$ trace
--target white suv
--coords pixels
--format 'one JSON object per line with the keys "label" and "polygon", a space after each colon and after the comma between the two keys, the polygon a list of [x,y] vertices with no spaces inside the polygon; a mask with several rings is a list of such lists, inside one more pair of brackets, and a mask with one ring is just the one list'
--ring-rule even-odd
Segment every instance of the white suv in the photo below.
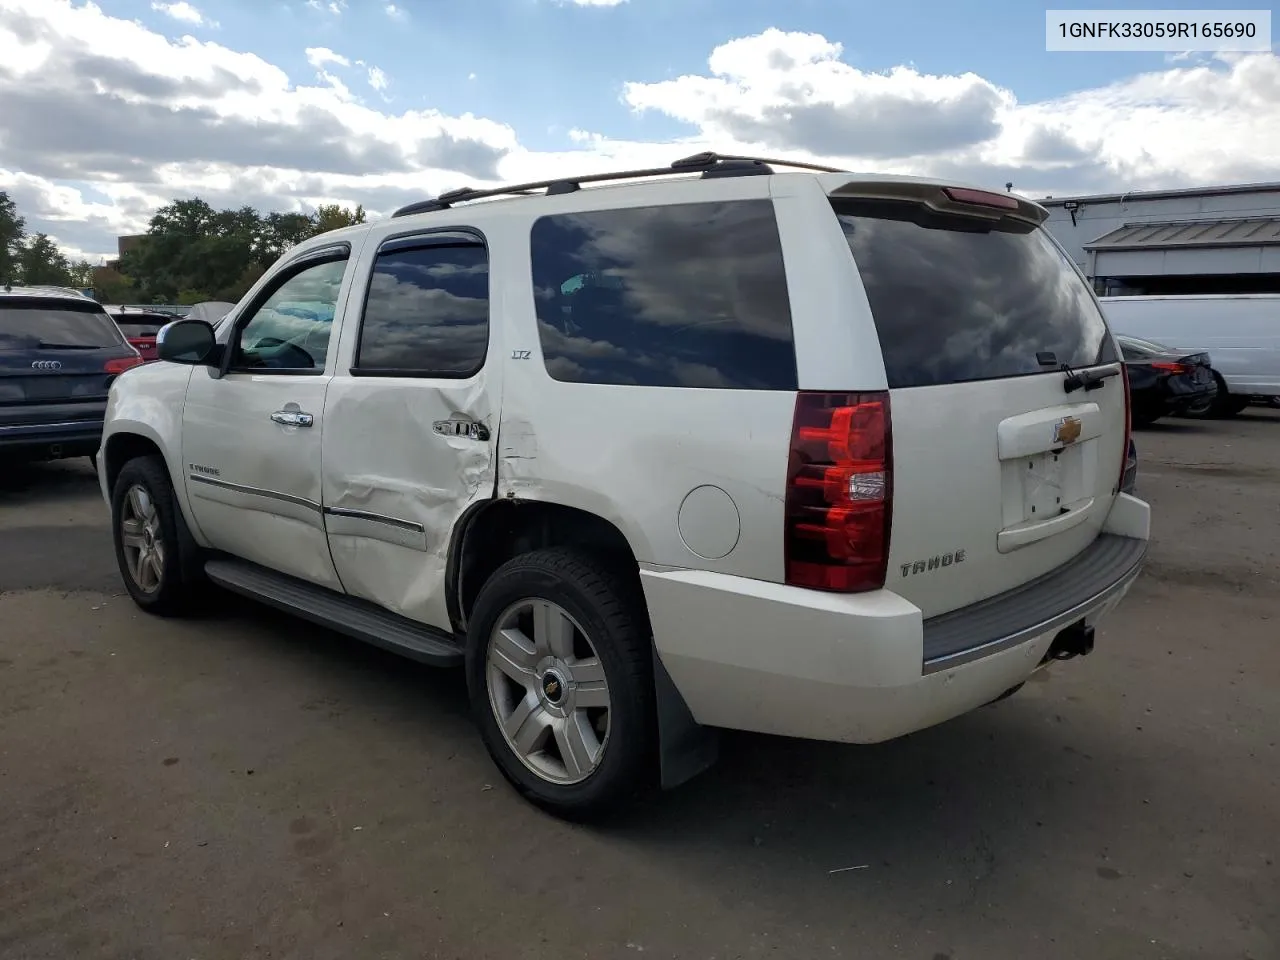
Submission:
{"label": "white suv", "polygon": [[389,219],[325,234],[290,250],[218,327],[183,319],[160,331],[160,362],[128,372],[112,388],[99,466],[125,585],[140,607],[163,614],[186,611],[208,581],[433,665],[462,665],[483,738],[499,768],[526,797],[565,816],[600,812],[655,782],[678,785],[715,759],[715,727],[865,744],[901,736],[981,706],[1015,689],[1041,666],[1091,650],[1095,620],[1118,602],[1140,571],[1149,533],[1149,506],[1128,493],[1127,379],[1091,288],[1041,225],[1047,212],[1029,200],[921,179],[866,175],[704,154],[666,168],[450,194],[405,208]]}

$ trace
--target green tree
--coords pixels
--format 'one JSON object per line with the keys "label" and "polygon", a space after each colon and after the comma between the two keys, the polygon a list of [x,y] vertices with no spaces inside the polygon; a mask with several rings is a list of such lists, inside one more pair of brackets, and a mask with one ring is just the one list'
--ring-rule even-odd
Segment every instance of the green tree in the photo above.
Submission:
{"label": "green tree", "polygon": [[94,286],[93,273],[96,268],[86,260],[73,261],[69,266],[68,277],[70,285],[78,289],[92,288]]}
{"label": "green tree", "polygon": [[316,223],[312,216],[298,212],[282,213],[270,213],[261,220],[258,249],[259,263],[267,267],[288,249],[316,234]]}
{"label": "green tree", "polygon": [[139,296],[151,301],[173,302],[185,291],[187,295],[223,289],[240,277],[248,266],[258,260],[256,249],[260,244],[262,220],[251,207],[216,212],[204,199],[192,198],[177,201],[160,208],[152,218],[146,236],[121,259],[121,272],[135,280]]}
{"label": "green tree", "polygon": [[319,234],[365,222],[365,212],[362,205],[358,205],[354,210],[335,204],[318,206],[314,219],[315,225],[313,235]]}
{"label": "green tree", "polygon": [[361,205],[352,209],[338,204],[322,205],[313,215],[297,212],[273,212],[263,215],[249,206],[218,211],[199,196],[175,201],[158,209],[150,221],[146,234],[120,260],[120,274],[133,280],[136,302],[186,302],[192,298],[238,300],[282,254],[298,243],[324,232],[364,222],[367,215]]}
{"label": "green tree", "polygon": [[236,281],[227,287],[219,290],[215,293],[214,299],[226,302],[237,303],[266,272],[266,268],[258,263],[248,265]]}
{"label": "green tree", "polygon": [[25,235],[25,220],[18,214],[16,206],[6,191],[0,191],[0,283],[17,281],[17,257]]}
{"label": "green tree", "polygon": [[209,294],[199,290],[181,290],[176,298],[176,302],[181,305],[193,305],[213,299]]}
{"label": "green tree", "polygon": [[92,279],[89,285],[93,288],[95,296],[100,303],[115,304],[138,302],[133,280],[113,268],[104,266],[92,268]]}
{"label": "green tree", "polygon": [[28,286],[70,286],[72,281],[68,259],[61,252],[55,243],[44,233],[37,233],[28,238],[19,246],[17,260],[17,272],[22,283]]}

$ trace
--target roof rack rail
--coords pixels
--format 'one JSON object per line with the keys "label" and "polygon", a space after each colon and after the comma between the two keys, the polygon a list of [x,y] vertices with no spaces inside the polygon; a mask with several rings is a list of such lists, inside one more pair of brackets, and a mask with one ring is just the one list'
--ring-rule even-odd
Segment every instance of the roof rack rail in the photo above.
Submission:
{"label": "roof rack rail", "polygon": [[578,191],[583,184],[622,180],[681,175],[701,171],[704,179],[714,178],[773,174],[773,167],[787,167],[820,172],[840,173],[847,172],[839,168],[804,162],[703,152],[674,161],[669,167],[648,168],[539,181],[486,189],[464,187],[444,192],[438,196],[403,206],[392,214],[393,218],[447,209],[456,203],[492,197],[512,195],[536,195],[553,196]]}

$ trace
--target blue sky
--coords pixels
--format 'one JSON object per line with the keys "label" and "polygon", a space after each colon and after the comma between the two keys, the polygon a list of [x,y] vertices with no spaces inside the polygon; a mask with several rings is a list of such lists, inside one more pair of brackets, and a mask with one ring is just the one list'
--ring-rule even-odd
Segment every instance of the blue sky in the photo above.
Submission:
{"label": "blue sky", "polygon": [[[311,73],[303,50],[320,45],[381,68],[388,75],[390,107],[435,107],[453,114],[469,112],[519,125],[523,141],[536,149],[561,149],[570,128],[584,128],[616,138],[647,139],[687,135],[687,126],[654,114],[634,115],[619,103],[625,81],[653,81],[704,72],[710,50],[729,39],[769,29],[818,33],[844,44],[844,60],[866,71],[879,71],[907,63],[933,75],[976,72],[994,83],[1015,90],[1020,99],[1042,100],[1162,67],[1162,54],[1122,53],[1046,54],[1043,37],[1045,6],[1023,0],[880,2],[829,0],[631,0],[610,6],[585,6],[551,0],[399,0],[400,18],[386,14],[387,0],[349,0],[341,15],[310,7],[302,0],[272,4],[265,0],[204,0],[198,7],[220,23],[219,30],[195,32],[240,49],[254,50],[298,77]],[[104,8],[172,32],[175,22],[153,9],[151,0],[100,0]],[[1087,3],[1091,9],[1170,9],[1174,3],[1107,2]],[[1239,9],[1240,3],[1196,2],[1189,9]]]}
{"label": "blue sky", "polygon": [[[1045,52],[1044,6],[1020,0],[853,0],[192,0],[0,0],[0,188],[13,196],[32,229],[49,233],[73,255],[109,255],[117,235],[139,231],[159,205],[196,194],[218,205],[306,211],[321,203],[359,203],[378,216],[413,198],[458,186],[661,164],[706,149],[820,160],[853,169],[936,176],[1041,196],[1280,179],[1280,61],[1274,51],[1238,56]],[[1093,9],[1164,9],[1171,3],[1095,3]],[[1238,4],[1202,1],[1182,9],[1234,9]]]}

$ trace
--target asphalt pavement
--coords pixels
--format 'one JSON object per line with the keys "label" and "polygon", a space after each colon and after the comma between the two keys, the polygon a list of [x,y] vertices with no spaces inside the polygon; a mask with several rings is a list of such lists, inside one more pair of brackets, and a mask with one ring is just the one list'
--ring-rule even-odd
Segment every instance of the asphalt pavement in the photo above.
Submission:
{"label": "asphalt pavement", "polygon": [[459,674],[429,670],[231,597],[201,621],[165,621],[139,613],[119,587],[104,507],[86,461],[0,470],[0,956],[10,960],[69,957],[174,960],[190,958],[495,958],[911,958],[915,960],[1280,958],[1280,411],[1252,410],[1232,423],[1166,422],[1139,433],[1140,493],[1154,505],[1151,564],[1086,658],[1058,665],[1006,701],[888,745],[852,747],[743,735],[727,736],[721,763],[706,775],[605,827],[567,826],[525,805],[501,781],[471,727]]}

